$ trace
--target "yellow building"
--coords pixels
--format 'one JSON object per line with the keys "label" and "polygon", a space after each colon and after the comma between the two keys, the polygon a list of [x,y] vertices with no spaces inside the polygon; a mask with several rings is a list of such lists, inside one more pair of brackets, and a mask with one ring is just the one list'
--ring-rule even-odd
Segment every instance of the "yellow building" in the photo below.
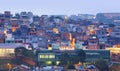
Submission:
{"label": "yellow building", "polygon": [[15,43],[3,44],[4,43],[0,44],[0,57],[10,57],[14,55],[14,49],[20,46],[23,46],[20,44],[13,44]]}
{"label": "yellow building", "polygon": [[120,48],[106,48],[106,50],[110,50],[110,53],[116,53],[116,54],[120,53]]}
{"label": "yellow building", "polygon": [[9,57],[14,54],[14,49],[12,48],[0,48],[0,57]]}
{"label": "yellow building", "polygon": [[110,54],[112,62],[113,61],[118,61],[116,62],[120,61],[119,57],[120,59],[120,48],[114,48],[110,47],[112,48],[106,48],[106,50],[110,50]]}

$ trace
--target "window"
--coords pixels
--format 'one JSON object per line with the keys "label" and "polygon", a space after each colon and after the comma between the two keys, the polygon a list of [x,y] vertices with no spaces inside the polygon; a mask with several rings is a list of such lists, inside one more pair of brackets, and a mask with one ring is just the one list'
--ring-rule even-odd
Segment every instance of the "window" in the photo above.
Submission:
{"label": "window", "polygon": [[47,58],[45,59],[49,58],[47,59],[55,58],[55,55],[49,54],[44,54],[40,55],[40,58]]}
{"label": "window", "polygon": [[45,58],[48,58],[49,55],[44,55]]}
{"label": "window", "polygon": [[55,55],[49,55],[49,58],[55,58]]}
{"label": "window", "polygon": [[40,55],[40,58],[45,58],[44,55]]}

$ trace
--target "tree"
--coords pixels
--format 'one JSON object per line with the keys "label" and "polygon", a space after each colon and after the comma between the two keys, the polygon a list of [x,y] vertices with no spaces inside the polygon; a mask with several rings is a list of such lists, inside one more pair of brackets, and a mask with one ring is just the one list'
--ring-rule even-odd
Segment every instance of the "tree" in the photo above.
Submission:
{"label": "tree", "polygon": [[32,59],[35,59],[35,53],[31,50],[27,50],[24,55],[26,57],[28,57]]}
{"label": "tree", "polygon": [[60,57],[60,64],[63,65],[68,65],[70,60],[70,57],[68,53],[67,52],[63,52]]}
{"label": "tree", "polygon": [[61,53],[60,60],[60,64],[63,65],[73,65],[79,62],[77,59],[78,57],[75,55],[70,54],[66,52],[62,52],[64,53]]}
{"label": "tree", "polygon": [[75,66],[74,65],[70,65],[69,64],[68,69],[75,69]]}
{"label": "tree", "polygon": [[22,59],[24,55],[27,50],[25,47],[19,47],[15,48],[15,52],[14,50],[15,54],[16,60],[12,61],[15,63],[20,64],[22,63]]}
{"label": "tree", "polygon": [[54,61],[52,61],[52,65],[55,66],[56,64],[56,62]]}
{"label": "tree", "polygon": [[79,62],[78,57],[79,56],[74,55],[70,55],[69,62],[69,64],[73,65],[78,63]]}
{"label": "tree", "polygon": [[95,66],[100,70],[98,71],[108,71],[109,68],[108,65],[107,61],[101,59],[95,62]]}
{"label": "tree", "polygon": [[24,56],[24,55],[27,50],[25,47],[19,47],[15,48],[15,49],[14,53],[15,51],[15,55],[16,57],[20,56]]}
{"label": "tree", "polygon": [[76,55],[77,53],[78,59],[81,63],[82,61],[82,65],[84,61],[85,63],[86,53],[83,51],[85,50],[79,49],[81,50],[76,50]]}

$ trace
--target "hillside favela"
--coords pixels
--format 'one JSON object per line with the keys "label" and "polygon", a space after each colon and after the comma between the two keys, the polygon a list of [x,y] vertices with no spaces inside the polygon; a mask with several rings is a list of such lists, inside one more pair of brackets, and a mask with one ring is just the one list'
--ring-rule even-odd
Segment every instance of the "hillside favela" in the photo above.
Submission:
{"label": "hillside favela", "polygon": [[65,15],[37,15],[32,12],[25,11],[16,13],[14,14],[10,11],[5,11],[1,13],[0,14],[0,71],[120,71],[120,13],[98,13],[94,15],[95,14],[87,14]]}

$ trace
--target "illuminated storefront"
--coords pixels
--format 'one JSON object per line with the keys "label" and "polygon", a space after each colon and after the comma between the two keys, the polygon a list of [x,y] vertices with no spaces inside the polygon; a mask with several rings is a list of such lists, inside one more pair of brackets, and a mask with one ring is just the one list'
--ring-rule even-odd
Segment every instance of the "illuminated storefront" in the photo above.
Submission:
{"label": "illuminated storefront", "polygon": [[9,57],[14,54],[14,49],[10,48],[0,48],[0,57]]}

